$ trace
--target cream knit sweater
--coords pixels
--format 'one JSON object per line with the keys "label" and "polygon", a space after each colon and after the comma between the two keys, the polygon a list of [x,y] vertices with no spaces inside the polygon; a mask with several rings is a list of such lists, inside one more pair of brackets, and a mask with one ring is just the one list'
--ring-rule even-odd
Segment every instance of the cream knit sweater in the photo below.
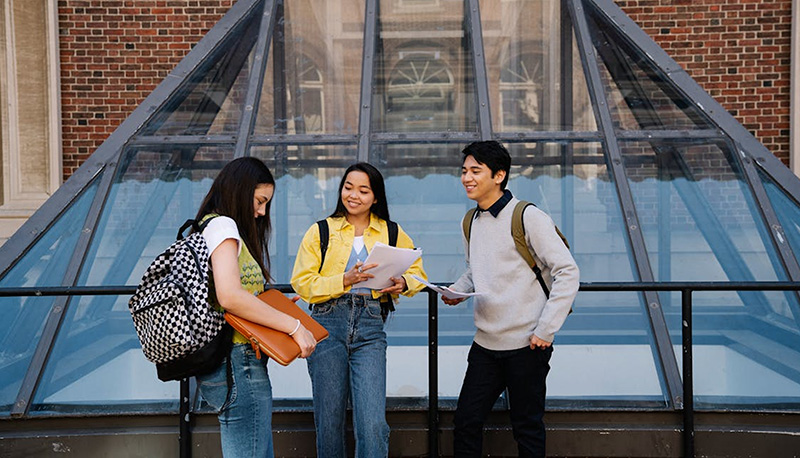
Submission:
{"label": "cream knit sweater", "polygon": [[535,275],[517,251],[511,233],[511,217],[518,199],[512,198],[495,218],[490,212],[479,212],[473,222],[467,256],[467,270],[451,287],[454,291],[483,293],[474,298],[474,319],[477,330],[474,341],[483,347],[492,350],[511,350],[525,347],[530,344],[530,336],[534,334],[541,339],[552,342],[555,334],[561,327],[568,314],[579,287],[579,270],[572,256],[556,232],[554,224],[549,216],[534,206],[530,206],[524,211],[523,220],[527,241],[545,280],[551,289],[549,300],[545,295]]}

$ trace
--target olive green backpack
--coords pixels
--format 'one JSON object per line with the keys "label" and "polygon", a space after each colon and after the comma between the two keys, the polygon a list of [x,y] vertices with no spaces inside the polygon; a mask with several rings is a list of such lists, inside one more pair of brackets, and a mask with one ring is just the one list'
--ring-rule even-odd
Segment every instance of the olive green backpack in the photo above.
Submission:
{"label": "olive green backpack", "polygon": [[[545,294],[549,298],[550,292],[544,280],[540,269],[537,265],[533,255],[529,248],[525,238],[525,230],[523,222],[523,215],[525,208],[530,205],[535,205],[525,201],[519,201],[514,208],[512,216],[511,232],[515,243],[516,248],[519,253],[533,271]],[[472,207],[465,215],[462,222],[462,229],[468,245],[470,241],[471,228],[477,209]],[[569,248],[569,243],[556,225],[555,230],[567,248]]]}

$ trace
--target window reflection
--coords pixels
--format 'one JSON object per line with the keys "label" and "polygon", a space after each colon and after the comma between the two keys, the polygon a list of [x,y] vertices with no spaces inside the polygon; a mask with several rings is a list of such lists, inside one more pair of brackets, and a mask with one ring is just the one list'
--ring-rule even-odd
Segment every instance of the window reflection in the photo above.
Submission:
{"label": "window reflection", "polygon": [[372,102],[372,127],[374,131],[387,132],[475,131],[476,123],[471,53],[464,27],[464,1],[444,0],[429,2],[426,8],[411,8],[395,0],[384,0],[380,2],[379,34],[377,38],[375,76]]}
{"label": "window reflection", "polygon": [[525,54],[509,60],[502,68],[499,87],[502,110],[501,126],[502,130],[520,130],[529,129],[540,124],[542,116],[541,111],[543,107],[541,102],[543,95],[543,68],[541,55]]}

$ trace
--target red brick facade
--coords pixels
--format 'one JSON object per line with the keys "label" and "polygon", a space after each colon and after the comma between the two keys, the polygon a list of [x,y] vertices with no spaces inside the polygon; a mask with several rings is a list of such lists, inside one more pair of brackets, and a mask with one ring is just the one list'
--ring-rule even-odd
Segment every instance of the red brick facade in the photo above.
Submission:
{"label": "red brick facade", "polygon": [[790,78],[791,0],[616,0],[617,4],[641,27],[713,97],[769,149],[785,163],[789,164],[790,144]]}
{"label": "red brick facade", "polygon": [[[185,55],[224,14],[236,0],[58,0],[60,48],[64,178],[69,177],[80,165],[144,99]],[[789,153],[791,0],[617,0],[618,4],[704,88],[775,154],[788,164]]]}
{"label": "red brick facade", "polygon": [[64,178],[69,177],[166,76],[188,52],[227,11],[236,0],[58,0],[61,73],[63,155]]}

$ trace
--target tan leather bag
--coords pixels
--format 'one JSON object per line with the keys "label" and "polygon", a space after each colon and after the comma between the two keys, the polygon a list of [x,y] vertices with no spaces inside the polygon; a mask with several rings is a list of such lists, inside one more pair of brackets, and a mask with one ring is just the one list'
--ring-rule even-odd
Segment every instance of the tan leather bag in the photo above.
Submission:
{"label": "tan leather bag", "polygon": [[[227,322],[237,331],[249,340],[259,360],[262,352],[283,366],[288,365],[300,355],[300,349],[292,337],[285,333],[247,320],[227,312],[223,315]],[[258,298],[278,310],[300,320],[303,326],[310,331],[318,342],[328,337],[328,331],[305,312],[295,303],[278,290],[269,289],[259,295]]]}

